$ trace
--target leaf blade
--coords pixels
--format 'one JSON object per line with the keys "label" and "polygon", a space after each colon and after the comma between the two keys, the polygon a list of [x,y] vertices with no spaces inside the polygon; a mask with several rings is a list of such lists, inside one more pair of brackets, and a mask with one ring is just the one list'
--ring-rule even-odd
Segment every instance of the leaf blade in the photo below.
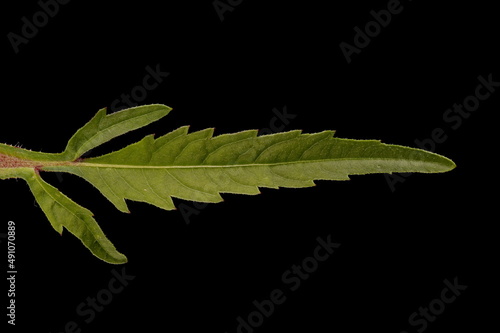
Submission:
{"label": "leaf blade", "polygon": [[62,234],[64,228],[75,236],[97,257],[106,262],[113,264],[122,264],[127,262],[127,258],[119,252],[104,234],[94,218],[92,212],[85,208],[77,204],[51,185],[45,182],[37,172],[33,171],[30,175],[24,175],[24,178],[27,182],[38,204],[46,216],[53,227],[58,233]]}
{"label": "leaf blade", "polygon": [[165,116],[172,110],[170,107],[160,104],[152,104],[127,109],[110,114],[106,114],[106,108],[99,110],[95,116],[86,124],[75,133],[69,140],[65,150],[62,154],[62,160],[72,161],[75,160],[90,150],[116,137],[133,130],[140,128],[160,119]]}
{"label": "leaf blade", "polygon": [[414,172],[432,173],[449,171],[455,167],[452,161],[440,155],[414,148],[384,144],[376,140],[356,140],[333,138],[333,130],[310,134],[302,134],[300,130],[261,136],[257,136],[257,130],[213,136],[213,128],[191,133],[184,126],[157,139],[149,135],[142,140],[110,154],[88,159],[72,165],[50,167],[43,169],[49,171],[63,171],[73,173],[85,179],[92,184],[121,211],[128,211],[125,200],[130,200],[146,202],[167,210],[175,208],[172,198],[204,202],[222,202],[221,193],[258,194],[260,187],[278,188],[283,187],[300,188],[314,185],[314,180],[348,180],[350,175],[373,173]]}

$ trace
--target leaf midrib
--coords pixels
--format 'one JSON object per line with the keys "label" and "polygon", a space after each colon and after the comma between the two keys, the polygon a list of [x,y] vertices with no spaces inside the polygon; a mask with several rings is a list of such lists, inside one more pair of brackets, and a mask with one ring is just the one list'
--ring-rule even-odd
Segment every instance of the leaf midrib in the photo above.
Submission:
{"label": "leaf midrib", "polygon": [[[409,162],[405,159],[387,158],[378,158],[374,159],[368,158],[351,158],[337,158],[331,159],[309,160],[268,163],[248,163],[244,164],[210,165],[136,165],[114,164],[83,162],[61,163],[45,163],[39,166],[42,170],[46,167],[56,166],[67,167],[85,167],[102,168],[125,169],[184,169],[207,168],[228,168],[251,167],[266,167],[284,165],[304,164],[344,161],[359,161],[361,160],[373,162],[382,161],[380,162],[394,161]],[[430,161],[423,161],[413,160],[410,162],[420,162],[425,164],[444,165],[441,163]]]}

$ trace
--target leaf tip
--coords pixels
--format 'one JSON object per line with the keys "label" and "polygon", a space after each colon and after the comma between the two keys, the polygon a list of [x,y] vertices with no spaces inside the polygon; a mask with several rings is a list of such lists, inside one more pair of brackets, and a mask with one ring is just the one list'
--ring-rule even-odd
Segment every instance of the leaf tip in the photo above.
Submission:
{"label": "leaf tip", "polygon": [[121,253],[117,252],[113,257],[107,258],[97,257],[107,263],[111,264],[120,265],[128,263],[128,258],[124,255]]}
{"label": "leaf tip", "polygon": [[438,157],[439,168],[435,171],[438,172],[448,172],[456,168],[457,166],[454,161],[444,156],[438,154],[434,154]]}
{"label": "leaf tip", "polygon": [[112,263],[114,264],[124,264],[128,263],[128,259],[125,255],[121,254],[121,256],[116,260],[117,261]]}

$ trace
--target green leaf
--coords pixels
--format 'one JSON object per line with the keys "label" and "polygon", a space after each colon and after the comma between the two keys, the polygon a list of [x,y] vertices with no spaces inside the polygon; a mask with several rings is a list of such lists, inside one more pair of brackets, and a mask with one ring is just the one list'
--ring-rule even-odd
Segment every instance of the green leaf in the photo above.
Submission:
{"label": "green leaf", "polygon": [[374,173],[411,172],[433,173],[449,171],[456,166],[450,159],[427,151],[395,145],[384,144],[376,140],[356,140],[333,138],[334,131],[306,134],[296,131],[259,136],[255,130],[213,136],[212,128],[188,134],[188,127],[182,127],[156,139],[151,135],[122,149],[99,157],[89,158],[78,158],[85,152],[117,136],[150,123],[166,115],[171,109],[162,105],[150,105],[125,110],[108,116],[103,109],[71,138],[64,153],[60,154],[39,153],[0,143],[0,179],[13,178],[22,178],[27,181],[40,206],[55,229],[59,232],[66,228],[77,237],[98,257],[110,263],[122,263],[127,259],[118,252],[105,236],[88,210],[78,205],[40,178],[39,171],[67,172],[80,176],[92,184],[121,211],[128,212],[126,200],[145,202],[167,210],[175,209],[173,198],[213,203],[222,201],[221,193],[257,195],[262,187],[275,188],[283,187],[298,188],[312,186],[315,180],[348,180],[350,175],[358,175]]}
{"label": "green leaf", "polygon": [[35,170],[23,177],[27,182],[38,204],[56,231],[61,234],[65,228],[82,241],[83,244],[96,256],[109,263],[116,264],[122,264],[127,262],[127,258],[123,254],[119,253],[110,241],[105,236],[103,232],[93,217],[92,212],[82,207],[74,202],[54,187],[42,180],[37,171]]}
{"label": "green leaf", "polygon": [[348,180],[350,175],[396,172],[443,172],[454,168],[453,162],[444,157],[418,149],[383,144],[374,140],[355,140],[332,138],[333,132],[329,131],[313,134],[302,134],[298,131],[259,136],[254,130],[212,137],[213,130],[209,129],[188,134],[186,126],[155,140],[152,135],[119,151],[99,157],[87,159],[74,164],[47,167],[42,170],[73,173],[89,181],[121,211],[128,212],[125,199],[146,202],[168,210],[175,208],[171,197],[194,201],[215,203],[223,200],[219,193],[259,194],[259,187],[277,188],[282,187],[300,188],[314,185],[313,180]]}
{"label": "green leaf", "polygon": [[68,143],[63,155],[65,160],[75,160],[90,150],[120,135],[147,125],[167,115],[172,109],[164,105],[154,104],[153,105],[139,106],[106,115],[106,109],[102,109],[83,127],[75,133]]}

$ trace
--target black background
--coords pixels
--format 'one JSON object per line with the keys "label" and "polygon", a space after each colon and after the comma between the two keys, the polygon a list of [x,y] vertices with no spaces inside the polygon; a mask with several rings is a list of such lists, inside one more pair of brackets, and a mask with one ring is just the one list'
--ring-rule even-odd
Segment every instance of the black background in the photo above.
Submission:
{"label": "black background", "polygon": [[[152,133],[161,135],[182,125],[190,125],[193,131],[215,126],[217,134],[269,127],[276,108],[297,116],[284,129],[301,129],[308,133],[334,128],[338,137],[381,140],[388,143],[416,146],[415,140],[429,139],[433,130],[442,127],[448,139],[436,145],[436,152],[453,159],[458,167],[448,174],[412,175],[391,189],[384,175],[353,176],[351,182],[317,182],[318,186],[305,189],[263,189],[259,196],[224,195],[225,202],[203,208],[187,218],[179,211],[164,211],[146,204],[129,202],[131,214],[120,213],[90,185],[71,175],[42,174],[45,179],[92,212],[109,238],[130,260],[122,267],[109,265],[93,257],[75,237],[65,231],[63,238],[54,232],[23,181],[1,181],[1,232],[7,232],[7,220],[17,224],[17,325],[11,331],[63,332],[67,322],[75,321],[83,332],[123,331],[137,324],[143,331],[210,332],[237,332],[237,316],[247,317],[255,309],[251,302],[267,299],[273,289],[284,289],[287,298],[255,332],[359,332],[363,331],[418,332],[407,321],[411,314],[440,296],[445,278],[469,286],[425,331],[429,332],[484,331],[491,326],[498,311],[486,302],[496,300],[493,267],[497,265],[494,208],[496,168],[494,143],[499,92],[494,93],[454,131],[442,118],[446,110],[474,93],[480,75],[500,81],[498,42],[499,22],[491,3],[461,2],[403,1],[403,10],[348,64],[339,46],[341,42],[353,43],[355,25],[362,28],[373,19],[369,11],[386,9],[388,1],[338,2],[243,1],[220,19],[211,1],[119,2],[114,4],[74,1],[60,7],[58,13],[15,53],[6,34],[21,32],[23,15],[30,19],[40,8],[36,1],[4,4],[2,11],[2,111],[0,123],[0,141],[47,153],[62,151],[68,138],[98,111],[143,82],[147,66],[171,73],[141,104],[164,103],[175,109],[164,119],[97,148],[92,154],[112,151]],[[296,291],[290,292],[281,274],[312,254],[320,236],[342,244]],[[75,312],[78,305],[107,287],[113,271],[123,269],[135,278],[88,324]],[[6,284],[1,303],[7,306]],[[193,207],[192,203],[176,200],[177,204]]]}

